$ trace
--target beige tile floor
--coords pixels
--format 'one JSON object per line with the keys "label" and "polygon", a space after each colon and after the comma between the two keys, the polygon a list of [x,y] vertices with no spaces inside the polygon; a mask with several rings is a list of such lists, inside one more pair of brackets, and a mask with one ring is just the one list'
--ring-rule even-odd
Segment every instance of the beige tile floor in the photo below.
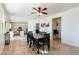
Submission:
{"label": "beige tile floor", "polygon": [[[6,45],[3,50],[1,54],[4,55],[37,55],[36,50],[35,48],[35,51],[32,51],[32,48],[28,48],[30,47],[28,46],[26,41],[19,40],[20,37],[19,36],[15,36],[15,38],[13,38],[17,40],[14,40],[13,40],[10,45]],[[50,51],[47,51],[49,52],[45,54],[47,55],[78,55],[79,53],[79,47],[76,47],[65,44],[61,43],[60,39],[55,39],[52,41],[51,39],[50,43],[51,41],[51,47]],[[44,55],[44,53],[39,53],[42,55]],[[45,48],[45,50],[46,50],[46,49]]]}

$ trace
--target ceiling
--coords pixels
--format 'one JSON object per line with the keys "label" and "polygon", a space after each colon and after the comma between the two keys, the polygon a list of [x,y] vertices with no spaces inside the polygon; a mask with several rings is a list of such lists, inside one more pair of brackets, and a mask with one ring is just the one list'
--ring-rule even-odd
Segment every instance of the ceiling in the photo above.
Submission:
{"label": "ceiling", "polygon": [[36,14],[30,14],[35,11],[32,9],[33,7],[37,8],[38,7],[43,7],[41,8],[47,7],[48,9],[48,15],[43,15],[39,17],[41,18],[43,18],[57,13],[71,9],[77,7],[79,7],[79,4],[77,3],[4,3],[3,5],[5,10],[6,10],[7,13],[9,17],[13,17],[11,16],[16,17],[22,17],[28,19],[37,19],[38,17]]}

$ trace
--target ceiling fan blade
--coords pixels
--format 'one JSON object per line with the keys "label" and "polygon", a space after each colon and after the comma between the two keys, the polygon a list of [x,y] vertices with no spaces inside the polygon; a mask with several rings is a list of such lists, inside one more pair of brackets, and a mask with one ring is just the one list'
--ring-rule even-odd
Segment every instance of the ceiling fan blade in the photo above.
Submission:
{"label": "ceiling fan blade", "polygon": [[39,12],[41,12],[41,7],[38,7]]}
{"label": "ceiling fan blade", "polygon": [[40,11],[35,8],[32,9],[36,10],[38,12]]}
{"label": "ceiling fan blade", "polygon": [[47,8],[43,8],[42,11],[48,10],[47,9]]}
{"label": "ceiling fan blade", "polygon": [[47,15],[47,12],[40,12],[43,14]]}

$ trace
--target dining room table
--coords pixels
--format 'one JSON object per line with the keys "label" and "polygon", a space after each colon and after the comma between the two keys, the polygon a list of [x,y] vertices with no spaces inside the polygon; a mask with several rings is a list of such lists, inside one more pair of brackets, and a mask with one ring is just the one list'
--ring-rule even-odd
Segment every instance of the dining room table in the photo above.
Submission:
{"label": "dining room table", "polygon": [[37,39],[42,38],[45,36],[37,33],[35,33],[34,35],[33,33],[33,37]]}

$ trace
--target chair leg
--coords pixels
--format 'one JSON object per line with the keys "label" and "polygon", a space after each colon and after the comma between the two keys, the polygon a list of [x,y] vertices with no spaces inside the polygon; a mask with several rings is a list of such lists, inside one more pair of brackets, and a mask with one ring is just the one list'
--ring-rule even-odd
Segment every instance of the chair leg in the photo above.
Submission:
{"label": "chair leg", "polygon": [[29,40],[27,40],[27,44],[29,44]]}
{"label": "chair leg", "polygon": [[50,40],[48,40],[48,45],[47,43],[48,50],[49,52],[50,48]]}
{"label": "chair leg", "polygon": [[50,50],[50,46],[48,45],[47,44],[48,52]]}
{"label": "chair leg", "polygon": [[34,50],[35,46],[33,43],[33,49],[32,49],[34,52],[35,48]]}
{"label": "chair leg", "polygon": [[32,50],[33,52],[34,50],[34,46]]}
{"label": "chair leg", "polygon": [[28,46],[31,47],[31,44]]}
{"label": "chair leg", "polygon": [[31,43],[32,45],[31,41],[29,47],[31,47]]}
{"label": "chair leg", "polygon": [[43,51],[44,53],[44,46],[42,46]]}
{"label": "chair leg", "polygon": [[37,54],[39,54],[39,47],[37,47]]}

